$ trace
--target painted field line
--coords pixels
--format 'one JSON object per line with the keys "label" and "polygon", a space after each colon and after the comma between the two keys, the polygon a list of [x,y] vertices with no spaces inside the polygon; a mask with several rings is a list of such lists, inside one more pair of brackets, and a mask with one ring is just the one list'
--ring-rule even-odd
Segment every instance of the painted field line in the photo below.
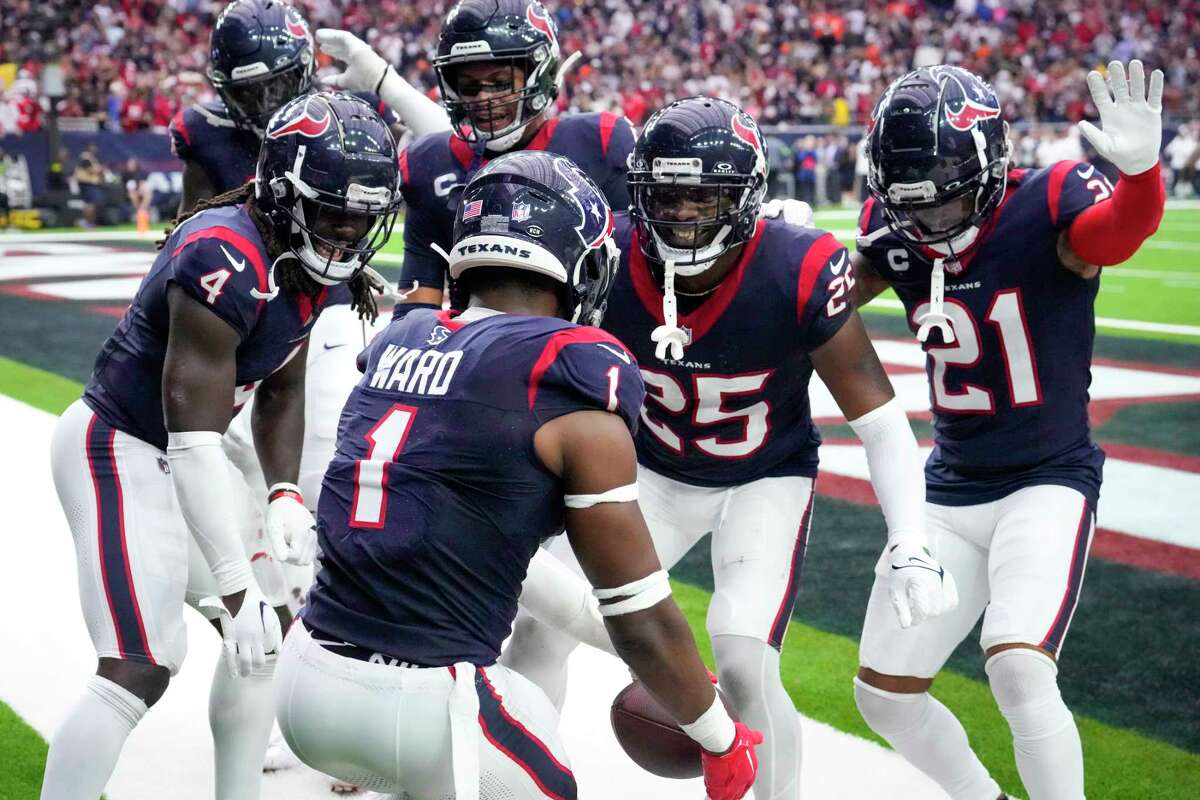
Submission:
{"label": "painted field line", "polygon": [[86,241],[121,241],[125,240],[152,241],[162,238],[163,234],[162,230],[157,230],[141,233],[131,230],[123,231],[78,231],[47,233],[0,233],[0,242],[6,243],[17,242],[26,242],[30,243],[43,242]]}
{"label": "painted field line", "polygon": [[[1126,320],[1103,317],[1096,317],[1096,323],[1098,327],[1111,329],[1170,334],[1200,337],[1200,326],[1151,322],[1132,320]],[[877,298],[869,304],[891,310],[903,311],[903,304],[898,300],[893,300],[886,298]]]}
{"label": "painted field line", "polygon": [[1141,246],[1156,249],[1186,251],[1200,253],[1200,243],[1169,240],[1156,240],[1152,239],[1145,242]]}

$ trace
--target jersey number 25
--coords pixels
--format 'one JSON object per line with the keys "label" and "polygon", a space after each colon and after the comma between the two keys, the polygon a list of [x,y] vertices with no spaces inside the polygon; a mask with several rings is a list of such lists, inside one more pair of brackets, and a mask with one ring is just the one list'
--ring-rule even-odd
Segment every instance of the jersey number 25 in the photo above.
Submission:
{"label": "jersey number 25", "polygon": [[[692,425],[706,426],[739,421],[743,427],[743,434],[735,439],[722,439],[717,436],[698,437],[690,443],[704,454],[718,458],[736,459],[750,456],[764,445],[768,434],[770,406],[764,398],[739,410],[726,408],[726,400],[731,397],[761,393],[774,371],[768,371],[729,376],[721,375],[692,375],[693,386],[690,399],[681,383],[670,374],[642,368],[641,372],[646,389],[647,404],[652,402],[672,416],[682,415],[692,406]],[[684,441],[669,425],[651,419],[644,406],[641,415],[642,423],[651,434],[669,449],[679,455],[684,453]]]}

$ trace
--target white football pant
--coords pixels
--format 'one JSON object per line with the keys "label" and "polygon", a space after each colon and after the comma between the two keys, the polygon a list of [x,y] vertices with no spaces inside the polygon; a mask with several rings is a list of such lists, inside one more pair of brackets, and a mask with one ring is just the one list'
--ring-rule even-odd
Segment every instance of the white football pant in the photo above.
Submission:
{"label": "white football pant", "polygon": [[945,506],[928,503],[926,517],[930,551],[956,579],[960,602],[955,610],[908,629],[901,629],[888,596],[888,565],[882,557],[877,563],[860,646],[860,664],[884,675],[933,678],[983,614],[980,647],[985,651],[1000,644],[1021,643],[1036,646],[1058,656],[1077,603],[1094,528],[1094,511],[1079,491],[1054,484],[1023,488],[999,500],[972,506]]}
{"label": "white football pant", "polygon": [[316,643],[300,619],[290,630],[276,672],[276,713],[282,733],[295,754],[310,767],[359,786],[413,800],[450,800],[456,796],[455,771],[477,774],[480,800],[543,800],[548,797],[572,800],[577,797],[576,784],[557,733],[558,715],[547,697],[525,678],[499,665],[475,668],[472,681],[470,665],[436,668],[393,666],[339,655],[335,648]]}

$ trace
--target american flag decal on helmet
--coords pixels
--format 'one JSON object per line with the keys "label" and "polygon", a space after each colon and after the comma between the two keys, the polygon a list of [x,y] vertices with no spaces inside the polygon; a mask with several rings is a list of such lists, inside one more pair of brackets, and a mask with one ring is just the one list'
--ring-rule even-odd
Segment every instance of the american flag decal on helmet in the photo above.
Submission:
{"label": "american flag decal on helmet", "polygon": [[483,204],[483,200],[474,200],[464,204],[462,218],[464,221],[481,215]]}

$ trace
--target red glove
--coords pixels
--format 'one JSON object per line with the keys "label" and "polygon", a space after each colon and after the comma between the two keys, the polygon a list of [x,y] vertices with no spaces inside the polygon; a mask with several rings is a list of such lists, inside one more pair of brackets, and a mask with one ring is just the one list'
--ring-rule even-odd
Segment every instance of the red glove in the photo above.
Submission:
{"label": "red glove", "polygon": [[740,800],[751,788],[755,780],[757,769],[757,758],[753,747],[763,742],[763,734],[738,721],[735,725],[735,736],[731,747],[725,754],[718,755],[702,750],[701,755],[706,792],[709,800]]}

